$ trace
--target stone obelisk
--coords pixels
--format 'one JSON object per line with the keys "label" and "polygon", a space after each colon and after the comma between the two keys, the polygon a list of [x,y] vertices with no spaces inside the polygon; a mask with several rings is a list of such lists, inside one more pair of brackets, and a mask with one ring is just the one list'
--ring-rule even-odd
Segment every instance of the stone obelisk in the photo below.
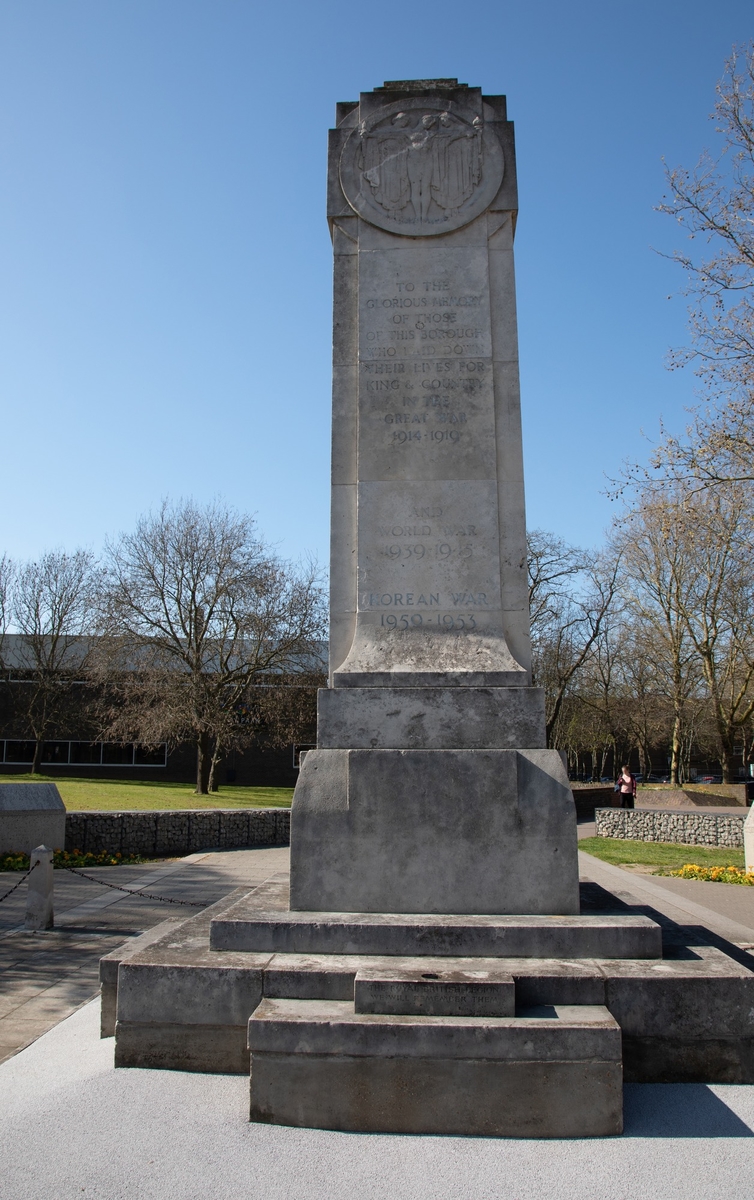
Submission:
{"label": "stone obelisk", "polygon": [[524,504],[513,248],[517,201],[513,130],[504,99],[450,80],[392,82],[338,108],[329,151],[328,215],[334,246],[334,344],[330,684],[319,693],[317,749],[306,755],[293,802],[291,907],[298,910],[439,913],[578,913],[578,885],[574,804],[558,753],[545,750],[543,694],[531,686]]}

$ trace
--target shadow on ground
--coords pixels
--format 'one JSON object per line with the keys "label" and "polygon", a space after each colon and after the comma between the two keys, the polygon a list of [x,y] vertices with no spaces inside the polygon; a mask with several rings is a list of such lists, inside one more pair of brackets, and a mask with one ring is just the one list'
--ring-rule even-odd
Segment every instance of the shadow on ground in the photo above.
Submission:
{"label": "shadow on ground", "polygon": [[754,1133],[706,1084],[627,1084],[624,1088],[624,1137],[649,1138],[752,1138]]}

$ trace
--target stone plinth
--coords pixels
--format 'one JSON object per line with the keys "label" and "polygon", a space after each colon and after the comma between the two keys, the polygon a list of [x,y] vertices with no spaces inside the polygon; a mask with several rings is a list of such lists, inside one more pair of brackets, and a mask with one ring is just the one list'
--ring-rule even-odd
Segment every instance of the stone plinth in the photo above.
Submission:
{"label": "stone plinth", "polygon": [[63,849],[65,845],[65,807],[55,784],[48,783],[0,783],[0,854],[11,853],[21,853],[30,854],[33,848],[43,844],[53,849]]}
{"label": "stone plinth", "polygon": [[305,757],[294,798],[291,844],[291,908],[298,910],[428,913],[577,913],[579,905],[575,807],[559,754],[542,750],[434,750],[312,750]]}

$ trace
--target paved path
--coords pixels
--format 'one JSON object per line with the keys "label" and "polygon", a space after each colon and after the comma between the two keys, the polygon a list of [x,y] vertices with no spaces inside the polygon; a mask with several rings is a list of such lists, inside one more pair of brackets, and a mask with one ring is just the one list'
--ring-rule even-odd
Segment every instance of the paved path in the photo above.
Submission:
{"label": "paved path", "polygon": [[[754,946],[754,888],[750,887],[641,874],[629,869],[608,864],[591,856],[580,853],[580,873],[582,878],[588,878],[625,898],[633,896],[633,903],[640,905],[654,905],[662,912],[682,924],[694,923],[714,926],[715,932],[741,945]],[[581,821],[578,826],[579,841],[595,835],[594,822]]]}
{"label": "paved path", "polygon": [[[189,915],[199,909],[152,900],[120,892],[65,871],[55,870],[55,930],[28,934],[22,930],[26,897],[26,884],[0,905],[0,1062],[12,1056],[98,994],[99,959],[127,939],[171,916]],[[211,904],[238,886],[259,883],[281,869],[288,870],[287,847],[253,850],[235,850],[195,854],[172,862],[105,868],[86,868],[86,875],[128,888],[142,887],[155,894],[178,900]],[[18,873],[0,873],[0,896],[19,879]]]}
{"label": "paved path", "polygon": [[754,1162],[754,1086],[632,1085],[625,1088],[625,1134],[620,1138],[563,1141],[364,1135],[248,1124],[248,1081],[240,1077],[112,1068],[113,1040],[98,1040],[98,1004],[94,1001],[0,1067],[0,1195],[9,1200],[195,1200],[353,1200],[539,1200],[722,1200],[751,1197]]}

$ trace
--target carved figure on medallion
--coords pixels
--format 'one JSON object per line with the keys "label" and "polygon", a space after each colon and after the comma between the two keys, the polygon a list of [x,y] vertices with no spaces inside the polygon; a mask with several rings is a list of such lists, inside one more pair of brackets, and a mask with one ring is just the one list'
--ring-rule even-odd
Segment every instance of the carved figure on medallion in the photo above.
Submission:
{"label": "carved figure on medallion", "polygon": [[410,196],[410,185],[405,159],[408,136],[409,117],[404,113],[400,112],[393,116],[390,128],[378,136],[366,136],[366,130],[361,130],[364,139],[363,158],[363,172],[372,189],[375,200],[393,216],[406,206]]}
{"label": "carved figure on medallion", "polygon": [[474,217],[491,201],[503,177],[503,158],[495,135],[486,134],[481,117],[463,109],[430,105],[388,108],[361,122],[344,150],[341,165],[341,179],[346,196],[360,214],[382,227],[414,236],[456,228]]}
{"label": "carved figure on medallion", "polygon": [[432,186],[433,197],[439,206],[453,215],[457,215],[463,204],[470,198],[481,178],[482,160],[482,147],[481,143],[482,123],[478,117],[474,119],[471,129],[453,122],[448,112],[443,112],[439,119],[441,130],[436,140],[435,153],[438,164]]}
{"label": "carved figure on medallion", "polygon": [[482,171],[482,122],[477,116],[470,126],[445,111],[438,117],[433,113],[424,113],[415,128],[411,130],[409,116],[403,112],[395,114],[388,128],[370,132],[364,127],[360,130],[363,141],[361,165],[364,177],[372,189],[373,198],[397,220],[410,199],[412,211],[407,215],[423,223],[429,219],[432,200],[443,211],[455,216],[479,183]]}

